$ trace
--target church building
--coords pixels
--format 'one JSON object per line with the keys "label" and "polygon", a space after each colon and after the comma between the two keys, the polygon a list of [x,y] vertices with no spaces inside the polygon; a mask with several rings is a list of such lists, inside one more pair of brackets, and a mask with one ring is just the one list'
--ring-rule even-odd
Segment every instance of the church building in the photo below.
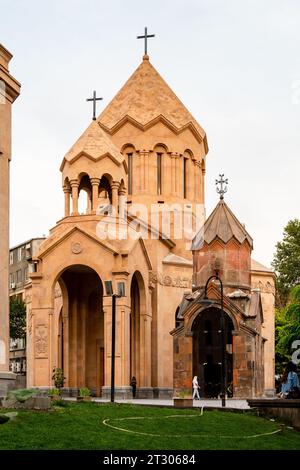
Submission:
{"label": "church building", "polygon": [[105,291],[105,281],[111,281],[115,293],[121,282],[125,287],[123,295],[116,300],[115,387],[116,397],[131,397],[130,379],[135,375],[137,382],[137,397],[171,397],[175,388],[190,387],[193,374],[197,374],[203,383],[216,377],[213,365],[205,376],[203,363],[209,361],[213,364],[219,362],[218,352],[205,351],[204,330],[211,328],[210,337],[214,336],[219,313],[219,293],[217,285],[210,286],[209,294],[216,298],[215,307],[205,310],[193,301],[202,295],[205,280],[215,268],[214,261],[220,262],[220,274],[224,279],[226,299],[225,307],[228,337],[227,348],[228,373],[234,384],[233,396],[256,396],[274,388],[274,284],[273,273],[251,260],[252,239],[222,200],[206,223],[202,242],[197,235],[191,248],[191,240],[200,228],[198,214],[204,214],[206,156],[208,152],[206,133],[158,73],[145,53],[141,64],[101,114],[87,128],[64,157],[61,166],[65,211],[40,248],[26,293],[27,311],[27,386],[53,387],[52,372],[55,367],[64,368],[65,388],[75,395],[80,387],[89,387],[96,396],[109,396],[111,379],[112,325],[112,297]]}

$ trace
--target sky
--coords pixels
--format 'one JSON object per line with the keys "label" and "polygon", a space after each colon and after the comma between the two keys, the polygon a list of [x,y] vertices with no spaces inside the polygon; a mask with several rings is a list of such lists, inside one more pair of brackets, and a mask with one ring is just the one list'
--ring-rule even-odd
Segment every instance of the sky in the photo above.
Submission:
{"label": "sky", "polygon": [[225,200],[254,239],[254,258],[268,266],[272,261],[276,243],[282,239],[283,229],[290,219],[299,218],[300,188],[300,54],[300,0],[109,0],[23,0],[0,0],[0,41],[14,56],[9,70],[22,85],[22,91],[13,108],[13,159],[11,165],[11,213],[10,242],[12,246],[31,238],[45,235],[63,215],[63,195],[59,167],[64,155],[91,122],[91,105],[85,101],[95,89],[104,99],[98,105],[98,115],[102,111],[141,62],[144,42],[135,38],[148,26],[148,33],[154,33],[148,48],[151,62],[207,133],[209,148],[206,178],[206,210],[209,215],[218,201],[214,180],[222,173],[230,180]]}

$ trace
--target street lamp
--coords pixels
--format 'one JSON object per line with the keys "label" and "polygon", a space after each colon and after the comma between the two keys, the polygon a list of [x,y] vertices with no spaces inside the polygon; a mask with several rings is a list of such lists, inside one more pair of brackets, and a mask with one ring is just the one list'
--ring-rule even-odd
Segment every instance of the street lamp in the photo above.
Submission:
{"label": "street lamp", "polygon": [[116,318],[116,298],[125,296],[125,282],[117,282],[117,293],[113,293],[112,282],[110,281],[105,281],[105,285],[106,295],[112,297],[112,331],[111,354],[111,402],[114,403],[115,393],[115,334],[116,326],[115,328]]}
{"label": "street lamp", "polygon": [[207,295],[207,291],[210,281],[214,279],[219,281],[220,285],[221,295],[221,311],[220,320],[221,342],[221,391],[222,407],[226,406],[225,396],[226,392],[226,353],[225,346],[226,348],[225,339],[225,328],[224,309],[223,284],[221,280],[217,271],[215,275],[210,276],[207,280],[205,287],[204,298],[196,302],[207,307],[213,304],[215,302],[209,299]]}

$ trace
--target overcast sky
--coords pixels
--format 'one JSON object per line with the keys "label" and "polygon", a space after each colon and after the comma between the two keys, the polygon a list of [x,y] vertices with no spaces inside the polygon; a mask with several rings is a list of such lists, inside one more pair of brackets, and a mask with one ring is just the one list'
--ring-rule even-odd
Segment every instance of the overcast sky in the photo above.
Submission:
{"label": "overcast sky", "polygon": [[95,88],[104,99],[98,107],[99,114],[141,62],[144,43],[135,39],[148,25],[148,32],[157,36],[148,42],[151,62],[206,131],[210,150],[207,158],[206,205],[208,215],[218,201],[214,181],[221,171],[230,179],[226,201],[254,239],[254,258],[270,266],[277,241],[281,239],[284,226],[291,218],[299,218],[300,183],[300,0],[53,0],[0,0],[0,42],[15,55],[9,70],[22,83],[22,93],[13,107],[13,158],[11,166],[11,246],[46,233],[63,214],[63,196],[59,167],[64,155],[91,121],[91,106],[85,101]]}

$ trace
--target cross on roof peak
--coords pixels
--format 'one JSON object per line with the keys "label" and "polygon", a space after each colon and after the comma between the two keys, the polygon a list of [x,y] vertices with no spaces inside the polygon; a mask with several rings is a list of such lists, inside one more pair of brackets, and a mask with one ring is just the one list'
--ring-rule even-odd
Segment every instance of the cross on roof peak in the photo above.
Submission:
{"label": "cross on roof peak", "polygon": [[97,98],[96,95],[96,91],[93,91],[93,97],[91,98],[86,99],[87,103],[88,102],[92,101],[93,103],[93,120],[96,120],[96,102],[101,100],[104,98]]}
{"label": "cross on roof peak", "polygon": [[224,195],[227,191],[228,178],[224,179],[224,174],[219,174],[219,180],[217,179],[216,178],[215,183],[217,186],[216,190],[219,195],[220,193],[220,200],[222,200],[224,199]]}
{"label": "cross on roof peak", "polygon": [[154,34],[150,34],[148,35],[147,31],[147,27],[145,27],[145,30],[144,35],[138,36],[137,35],[137,39],[144,39],[144,59],[149,59],[147,52],[147,44],[148,38],[156,37],[155,36]]}

